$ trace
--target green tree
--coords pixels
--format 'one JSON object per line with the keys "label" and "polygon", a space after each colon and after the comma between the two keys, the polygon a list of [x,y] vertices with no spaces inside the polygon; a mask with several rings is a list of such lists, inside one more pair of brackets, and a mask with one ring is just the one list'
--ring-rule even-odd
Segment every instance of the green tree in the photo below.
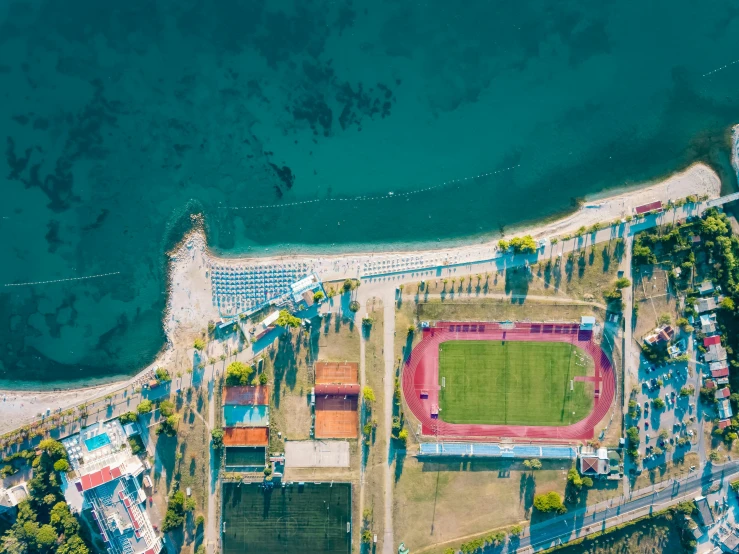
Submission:
{"label": "green tree", "polygon": [[626,432],[627,437],[629,441],[632,445],[638,445],[640,441],[639,430],[637,427],[631,426]]}
{"label": "green tree", "polygon": [[354,300],[352,300],[349,304],[349,308],[351,312],[355,313],[359,311],[360,307],[361,307],[358,301]]}
{"label": "green tree", "polygon": [[368,386],[365,386],[362,391],[363,398],[365,402],[369,403],[373,403],[376,399],[375,394],[372,388]]}
{"label": "green tree", "polygon": [[279,315],[275,323],[279,326],[284,327],[296,328],[300,326],[301,319],[297,317],[292,315],[288,310],[280,310]]}
{"label": "green tree", "polygon": [[510,244],[513,248],[515,253],[532,253],[536,252],[537,248],[537,244],[530,234],[523,237],[516,237],[510,240]]}
{"label": "green tree", "polygon": [[635,264],[640,265],[654,264],[658,261],[652,250],[648,246],[637,243],[635,243],[633,249],[633,260]]}
{"label": "green tree", "polygon": [[156,369],[155,374],[155,378],[161,383],[167,382],[171,381],[171,377],[167,369],[161,367]]}
{"label": "green tree", "polygon": [[527,469],[534,470],[538,470],[542,468],[542,463],[539,459],[533,458],[535,459],[529,459],[524,461],[523,464]]}
{"label": "green tree", "polygon": [[721,457],[718,451],[716,450],[711,450],[708,457],[711,462],[715,462],[719,461]]}
{"label": "green tree", "polygon": [[63,457],[66,458],[66,451],[63,445],[59,442],[51,438],[42,440],[39,444],[37,448],[43,451],[47,454],[54,460],[56,460]]}
{"label": "green tree", "polygon": [[137,414],[131,411],[129,411],[119,416],[119,420],[121,424],[125,424],[129,423],[136,422],[137,418]]}
{"label": "green tree", "polygon": [[266,385],[268,382],[268,378],[267,374],[263,372],[259,376],[259,383],[262,385]]}
{"label": "green tree", "polygon": [[45,524],[40,527],[36,535],[36,540],[40,550],[43,552],[44,551],[50,550],[52,546],[56,543],[58,537],[57,533],[51,525]]}
{"label": "green tree", "polygon": [[139,403],[137,407],[137,411],[139,414],[143,414],[151,412],[153,408],[153,404],[150,400],[146,399]]}
{"label": "green tree", "polygon": [[162,433],[168,436],[172,436],[176,435],[177,431],[177,426],[178,418],[176,414],[173,414],[161,420],[159,428],[157,429],[157,433],[160,434]]}
{"label": "green tree", "polygon": [[627,288],[627,287],[631,286],[631,282],[628,278],[624,277],[622,277],[616,280],[615,286],[619,289]]}
{"label": "green tree", "polygon": [[498,248],[502,251],[506,251],[510,248],[510,244],[507,240],[501,239],[498,242]]}
{"label": "green tree", "polygon": [[198,515],[195,519],[194,521],[196,528],[201,527],[204,525],[205,519],[203,515]]}
{"label": "green tree", "polygon": [[314,302],[319,302],[324,299],[325,295],[324,295],[323,291],[319,290],[314,293],[313,298]]}
{"label": "green tree", "polygon": [[212,443],[213,447],[216,449],[222,448],[223,444],[224,432],[221,428],[216,428],[211,431]]}
{"label": "green tree", "polygon": [[402,429],[398,434],[398,439],[404,444],[406,444],[409,434],[407,429]]}
{"label": "green tree", "polygon": [[193,345],[196,350],[201,351],[205,348],[205,342],[202,338],[198,338],[194,341]]}
{"label": "green tree", "polygon": [[167,532],[179,527],[184,523],[185,517],[185,494],[181,491],[175,491],[170,497],[164,521],[162,525],[162,531]]}
{"label": "green tree", "polygon": [[720,306],[722,309],[733,312],[735,309],[735,304],[733,299],[727,296],[721,301]]}
{"label": "green tree", "polygon": [[162,400],[159,404],[159,411],[162,416],[167,417],[171,416],[175,411],[175,404],[168,400]]}
{"label": "green tree", "polygon": [[656,397],[653,402],[653,406],[657,409],[663,409],[665,406],[665,402],[660,397]]}
{"label": "green tree", "polygon": [[514,526],[510,528],[510,534],[516,537],[518,537],[523,531],[523,527],[519,525],[514,525]]}
{"label": "green tree", "polygon": [[539,511],[545,513],[551,512],[564,513],[567,511],[562,501],[562,497],[555,491],[534,496],[534,507]]}
{"label": "green tree", "polygon": [[65,472],[69,470],[69,464],[67,460],[65,459],[58,459],[54,464],[54,470],[58,472]]}
{"label": "green tree", "polygon": [[74,535],[68,538],[65,542],[61,544],[57,550],[57,554],[89,554],[89,549],[82,539],[78,535]]}
{"label": "green tree", "polygon": [[226,386],[233,386],[246,385],[249,381],[250,376],[254,370],[252,367],[240,361],[234,361],[226,367]]}

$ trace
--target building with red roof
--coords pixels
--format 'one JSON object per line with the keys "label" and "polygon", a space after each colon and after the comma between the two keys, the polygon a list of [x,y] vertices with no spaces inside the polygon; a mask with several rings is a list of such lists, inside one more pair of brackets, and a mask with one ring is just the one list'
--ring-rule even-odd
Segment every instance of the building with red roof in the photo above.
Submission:
{"label": "building with red roof", "polygon": [[715,393],[715,397],[718,399],[722,399],[729,398],[730,394],[730,390],[729,387],[724,387],[720,389],[718,389]]}
{"label": "building with red roof", "polygon": [[703,341],[703,346],[707,348],[708,347],[712,345],[719,345],[721,344],[721,340],[720,335],[715,335],[713,336],[705,337]]}
{"label": "building with red roof", "polygon": [[640,215],[654,211],[662,211],[662,201],[655,201],[650,203],[635,207],[635,212]]}

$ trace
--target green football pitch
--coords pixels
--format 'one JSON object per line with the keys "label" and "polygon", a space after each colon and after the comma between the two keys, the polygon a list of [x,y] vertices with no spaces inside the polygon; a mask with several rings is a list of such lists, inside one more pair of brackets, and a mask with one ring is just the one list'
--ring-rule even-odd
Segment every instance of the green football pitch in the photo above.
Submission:
{"label": "green football pitch", "polygon": [[440,420],[451,423],[507,425],[561,426],[572,424],[586,417],[592,409],[594,400],[593,383],[573,380],[575,376],[593,375],[593,360],[580,349],[568,343],[556,342],[496,341],[447,341],[439,346]]}

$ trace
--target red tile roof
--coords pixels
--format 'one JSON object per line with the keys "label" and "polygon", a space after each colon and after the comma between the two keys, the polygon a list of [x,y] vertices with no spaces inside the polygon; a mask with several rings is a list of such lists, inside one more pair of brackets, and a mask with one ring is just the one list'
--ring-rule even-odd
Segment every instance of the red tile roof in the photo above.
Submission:
{"label": "red tile roof", "polygon": [[82,476],[80,482],[83,491],[89,490],[96,487],[109,482],[121,476],[120,468],[116,467],[111,470],[109,466],[107,466],[98,471]]}
{"label": "red tile roof", "polygon": [[655,210],[662,210],[662,201],[656,201],[651,203],[636,207],[635,210],[637,214],[641,214],[649,212]]}
{"label": "red tile roof", "polygon": [[716,388],[716,383],[711,379],[706,379],[704,384],[705,388],[709,389],[713,389]]}
{"label": "red tile roof", "polygon": [[598,457],[587,458],[583,457],[585,458],[581,458],[582,462],[581,467],[583,473],[587,471],[593,471],[598,472]]}
{"label": "red tile roof", "polygon": [[703,345],[706,347],[712,345],[719,345],[721,341],[720,340],[720,336],[718,335],[713,335],[715,336],[705,337],[703,341]]}
{"label": "red tile roof", "polygon": [[729,372],[728,368],[721,368],[723,369],[713,370],[711,372],[711,376],[715,378],[728,377],[729,373]]}
{"label": "red tile roof", "polygon": [[718,426],[721,429],[723,429],[729,426],[730,424],[730,420],[728,419],[723,420],[719,421]]}
{"label": "red tile roof", "polygon": [[716,398],[728,398],[730,395],[730,389],[727,387],[725,387],[718,390],[717,390],[715,394]]}

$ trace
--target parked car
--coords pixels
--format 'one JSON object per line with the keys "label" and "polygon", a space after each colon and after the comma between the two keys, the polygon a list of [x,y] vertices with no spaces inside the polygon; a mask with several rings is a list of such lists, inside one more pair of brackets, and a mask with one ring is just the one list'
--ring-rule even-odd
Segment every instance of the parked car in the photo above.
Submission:
{"label": "parked car", "polygon": [[645,431],[649,429],[649,424],[646,420],[644,423],[644,425]]}

